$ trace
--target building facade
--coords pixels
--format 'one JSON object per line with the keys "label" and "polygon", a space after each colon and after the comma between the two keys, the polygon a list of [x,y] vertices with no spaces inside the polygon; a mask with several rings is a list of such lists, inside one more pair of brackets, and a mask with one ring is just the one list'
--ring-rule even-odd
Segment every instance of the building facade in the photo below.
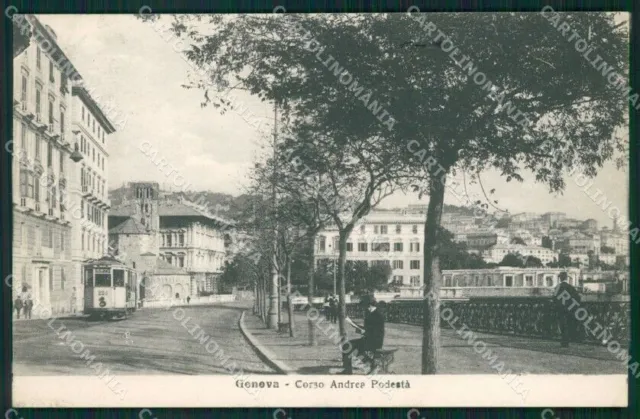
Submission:
{"label": "building facade", "polygon": [[69,312],[73,306],[72,297],[80,295],[81,277],[74,269],[73,250],[77,243],[73,239],[74,226],[80,221],[70,209],[73,205],[72,193],[80,187],[76,175],[80,170],[75,159],[81,159],[74,151],[75,146],[70,122],[73,109],[69,72],[79,75],[73,65],[58,44],[56,34],[49,26],[45,27],[35,16],[25,15],[25,22],[31,26],[33,33],[29,47],[14,58],[13,127],[13,154],[12,158],[14,227],[13,234],[13,293],[15,298],[24,286],[28,288],[36,304],[51,309],[54,314]]}
{"label": "building facade", "polygon": [[483,254],[484,260],[489,263],[500,263],[507,254],[519,254],[525,257],[533,256],[541,260],[542,264],[546,264],[552,262],[558,257],[558,253],[550,249],[542,247],[511,244],[507,245],[496,245],[486,250]]}
{"label": "building facade", "polygon": [[[114,126],[88,92],[85,87],[78,85],[72,87],[72,101],[73,105],[72,120],[72,133],[74,137],[74,143],[78,145],[78,150],[83,157],[75,171],[74,177],[79,179],[79,187],[73,190],[70,197],[75,215],[80,221],[72,224],[72,240],[74,244],[72,255],[74,274],[80,276],[83,271],[81,267],[83,262],[88,259],[98,259],[108,253],[108,214],[110,207],[108,196],[108,156],[107,147],[115,130]],[[78,292],[78,305],[81,306],[83,292]]]}
{"label": "building facade", "polygon": [[[422,285],[423,252],[422,247],[424,240],[424,214],[399,211],[372,211],[363,222],[355,227],[347,243],[347,260],[367,261],[370,265],[374,263],[383,263],[392,267],[392,280],[399,284],[418,286]],[[314,254],[317,261],[324,259],[338,260],[338,232],[337,228],[330,226],[317,236]]]}
{"label": "building facade", "polygon": [[[163,196],[157,182],[133,182],[128,185],[124,202],[112,210],[109,217],[109,240],[124,260],[136,264],[150,281],[159,267],[172,268],[170,275],[189,276],[189,286],[181,282],[182,294],[197,295],[203,292],[214,293],[218,291],[217,280],[223,270],[229,238],[231,234],[233,223],[211,214],[200,207],[183,199],[168,199]],[[169,283],[162,283],[163,288],[174,287]]]}

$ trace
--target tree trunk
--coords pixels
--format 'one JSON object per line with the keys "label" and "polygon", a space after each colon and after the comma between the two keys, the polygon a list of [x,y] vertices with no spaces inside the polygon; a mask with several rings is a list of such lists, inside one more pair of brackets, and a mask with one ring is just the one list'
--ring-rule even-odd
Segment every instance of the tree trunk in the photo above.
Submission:
{"label": "tree trunk", "polygon": [[287,284],[287,309],[289,325],[289,331],[290,337],[295,337],[294,328],[294,317],[292,304],[291,291],[291,260],[288,256],[287,261],[287,278],[286,276]]}
{"label": "tree trunk", "polygon": [[438,367],[438,356],[440,341],[440,296],[441,276],[438,252],[439,248],[438,235],[441,220],[445,190],[446,172],[441,178],[433,176],[429,184],[429,202],[425,225],[423,250],[424,262],[423,336],[422,349],[422,374],[436,374]]}
{"label": "tree trunk", "polygon": [[282,280],[281,282],[282,275],[280,271],[278,271],[277,278],[277,305],[278,309],[277,314],[277,319],[278,325],[283,322],[282,321],[282,307],[281,290],[281,286]]}
{"label": "tree trunk", "polygon": [[[310,252],[310,257],[308,275],[308,303],[309,307],[313,307],[314,289],[315,285],[314,283],[315,261],[314,251],[315,243],[315,234],[312,234],[309,238],[310,243],[309,243],[311,251]],[[310,319],[308,320],[309,332],[309,346],[316,346],[317,342],[314,322]]]}
{"label": "tree trunk", "polygon": [[257,279],[253,284],[254,303],[253,306],[253,314],[256,316],[259,310],[258,305],[258,298],[257,283]]}
{"label": "tree trunk", "polygon": [[339,328],[342,341],[346,341],[347,337],[346,326],[346,295],[345,276],[346,254],[346,244],[350,231],[351,230],[341,231],[339,238],[339,250],[338,267],[339,271],[338,282],[339,304]]}

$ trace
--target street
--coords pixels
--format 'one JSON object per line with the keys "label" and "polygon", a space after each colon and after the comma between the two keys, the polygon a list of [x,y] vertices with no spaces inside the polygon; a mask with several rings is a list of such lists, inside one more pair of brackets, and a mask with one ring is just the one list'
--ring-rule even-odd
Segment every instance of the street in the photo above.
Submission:
{"label": "street", "polygon": [[197,325],[210,337],[208,341],[215,341],[224,352],[223,358],[230,357],[229,363],[234,362],[247,374],[268,374],[274,372],[260,360],[245,340],[237,326],[243,308],[241,304],[224,306],[183,307],[185,315],[184,319],[176,313],[176,317],[187,323],[187,329],[174,316],[174,309],[140,309],[126,320],[114,321],[91,321],[81,318],[54,319],[50,326],[43,320],[13,322],[13,374],[18,375],[91,375],[95,373],[86,363],[56,332],[62,325],[95,357],[95,362],[100,362],[113,373],[124,375],[131,374],[229,374],[222,364],[221,358],[211,354],[188,330]]}

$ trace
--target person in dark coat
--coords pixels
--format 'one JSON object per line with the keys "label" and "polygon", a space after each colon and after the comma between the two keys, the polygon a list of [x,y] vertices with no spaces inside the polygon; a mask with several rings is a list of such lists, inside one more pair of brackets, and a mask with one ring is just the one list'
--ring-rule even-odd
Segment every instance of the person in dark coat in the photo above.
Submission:
{"label": "person in dark coat", "polygon": [[20,313],[22,310],[23,306],[23,302],[20,295],[18,295],[14,302],[14,307],[16,311],[17,317],[17,319],[20,319]]}
{"label": "person in dark coat", "polygon": [[342,346],[342,359],[344,369],[341,374],[353,374],[352,360],[352,356],[360,356],[366,351],[373,351],[383,347],[384,337],[384,318],[380,310],[377,309],[374,297],[363,297],[360,302],[365,311],[364,328],[356,324],[347,317],[347,322],[354,326],[358,332],[364,334],[362,338],[351,340]]}
{"label": "person in dark coat", "polygon": [[329,309],[330,319],[331,323],[335,324],[337,323],[338,311],[338,304],[336,296],[332,296],[329,300]]}
{"label": "person in dark coat", "polygon": [[[572,285],[567,282],[567,272],[561,272],[559,276],[560,282],[557,287],[554,298],[561,335],[561,347],[569,347],[569,343],[574,340],[577,333],[577,320],[575,316],[575,312],[579,306],[572,302],[575,300],[578,304],[582,301],[580,295]],[[565,292],[571,296],[567,300]]]}

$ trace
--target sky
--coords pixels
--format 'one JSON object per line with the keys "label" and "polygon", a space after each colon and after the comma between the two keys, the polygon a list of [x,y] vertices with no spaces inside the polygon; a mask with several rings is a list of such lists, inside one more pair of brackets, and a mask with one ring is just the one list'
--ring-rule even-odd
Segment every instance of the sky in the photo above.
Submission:
{"label": "sky", "polygon": [[[193,70],[168,34],[156,32],[152,26],[129,15],[39,15],[39,19],[55,31],[60,45],[101,103],[114,103],[115,122],[126,119],[123,128],[112,135],[108,146],[109,188],[114,189],[126,182],[137,180],[157,181],[167,189],[174,184],[187,184],[189,190],[208,190],[238,195],[245,192],[249,184],[246,175],[258,156],[264,152],[273,125],[273,105],[263,102],[243,91],[237,93],[237,103],[248,110],[243,116],[233,111],[223,114],[211,107],[202,108],[203,91],[181,87],[190,79]],[[508,182],[496,172],[488,171],[481,175],[485,190],[494,189],[498,208],[512,213],[560,211],[580,219],[595,218],[601,226],[612,226],[612,219],[588,197],[569,176],[564,195],[550,195],[546,186],[532,182],[533,175],[525,173],[525,183]],[[613,163],[608,163],[594,179],[592,189],[598,188],[605,191],[606,197],[626,217],[628,205],[628,167],[618,170]],[[386,199],[381,206],[391,207],[428,203],[428,198],[398,193]],[[168,177],[155,163],[164,157],[177,171]],[[446,193],[445,204],[463,205],[452,193]],[[479,186],[468,185],[467,191],[471,195],[482,196]],[[629,132],[626,128],[621,131],[626,138]],[[176,179],[177,174],[186,180]]]}

